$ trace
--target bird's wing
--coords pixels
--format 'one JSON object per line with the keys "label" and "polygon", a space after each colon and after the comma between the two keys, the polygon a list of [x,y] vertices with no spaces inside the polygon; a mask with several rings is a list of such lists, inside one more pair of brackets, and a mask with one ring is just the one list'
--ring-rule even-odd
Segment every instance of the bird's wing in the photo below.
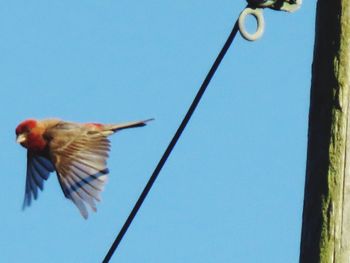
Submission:
{"label": "bird's wing", "polygon": [[54,172],[54,167],[50,160],[44,157],[36,155],[29,151],[27,153],[27,169],[26,178],[25,195],[23,205],[23,209],[31,204],[32,198],[37,199],[38,195],[38,188],[43,191],[44,184],[44,180],[48,179],[50,172]]}
{"label": "bird's wing", "polygon": [[61,187],[66,198],[70,199],[78,208],[84,218],[88,218],[87,203],[96,212],[96,206],[95,201],[100,201],[99,193],[102,191],[107,179],[108,170],[106,162],[108,157],[108,153],[110,148],[110,143],[105,134],[95,131],[86,131],[77,136],[67,136],[64,142],[61,137],[59,142],[54,136],[50,144],[52,145],[50,154],[56,169]]}

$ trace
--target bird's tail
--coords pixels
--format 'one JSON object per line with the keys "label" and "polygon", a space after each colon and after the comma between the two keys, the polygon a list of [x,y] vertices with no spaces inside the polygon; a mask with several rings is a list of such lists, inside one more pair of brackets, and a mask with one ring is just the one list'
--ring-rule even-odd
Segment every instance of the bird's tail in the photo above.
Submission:
{"label": "bird's tail", "polygon": [[117,124],[105,125],[105,129],[108,130],[115,132],[125,129],[130,128],[142,127],[144,126],[150,121],[155,120],[153,119],[154,118],[150,119],[139,121],[130,122]]}

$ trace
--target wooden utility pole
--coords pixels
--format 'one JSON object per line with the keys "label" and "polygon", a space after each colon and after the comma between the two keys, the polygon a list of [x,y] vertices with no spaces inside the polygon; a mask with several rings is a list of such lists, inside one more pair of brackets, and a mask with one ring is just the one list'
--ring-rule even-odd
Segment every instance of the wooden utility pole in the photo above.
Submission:
{"label": "wooden utility pole", "polygon": [[321,262],[326,263],[334,262],[345,263],[350,263],[350,123],[349,119],[350,83],[350,0],[318,0],[317,6],[315,47],[312,74],[312,81],[309,120],[307,165],[304,204],[301,241],[300,262],[305,263]]}

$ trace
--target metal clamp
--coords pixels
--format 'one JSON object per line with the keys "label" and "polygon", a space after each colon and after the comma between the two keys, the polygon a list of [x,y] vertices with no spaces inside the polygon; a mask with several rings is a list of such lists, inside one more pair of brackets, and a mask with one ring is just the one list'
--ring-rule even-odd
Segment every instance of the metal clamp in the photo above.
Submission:
{"label": "metal clamp", "polygon": [[[249,41],[255,41],[259,39],[263,35],[264,31],[265,25],[263,14],[263,9],[266,8],[290,12],[293,12],[300,8],[301,4],[302,4],[302,0],[247,0],[248,5],[241,13],[239,17],[238,22],[239,30],[243,38]],[[255,17],[257,24],[257,28],[254,33],[250,33],[246,30],[245,26],[245,22],[247,15],[251,15]]]}
{"label": "metal clamp", "polygon": [[249,6],[250,6],[258,8],[268,8],[280,11],[293,12],[300,8],[301,4],[302,4],[302,0],[247,0]]}

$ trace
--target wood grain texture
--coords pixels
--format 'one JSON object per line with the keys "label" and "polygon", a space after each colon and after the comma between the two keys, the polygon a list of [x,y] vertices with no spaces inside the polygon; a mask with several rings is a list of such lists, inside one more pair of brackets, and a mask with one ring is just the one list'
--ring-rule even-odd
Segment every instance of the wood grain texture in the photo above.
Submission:
{"label": "wood grain texture", "polygon": [[304,203],[301,244],[300,262],[310,263],[315,262],[350,262],[350,152],[349,127],[350,123],[348,111],[349,107],[350,64],[350,0],[319,0],[317,6],[315,44],[309,118],[308,148]]}

